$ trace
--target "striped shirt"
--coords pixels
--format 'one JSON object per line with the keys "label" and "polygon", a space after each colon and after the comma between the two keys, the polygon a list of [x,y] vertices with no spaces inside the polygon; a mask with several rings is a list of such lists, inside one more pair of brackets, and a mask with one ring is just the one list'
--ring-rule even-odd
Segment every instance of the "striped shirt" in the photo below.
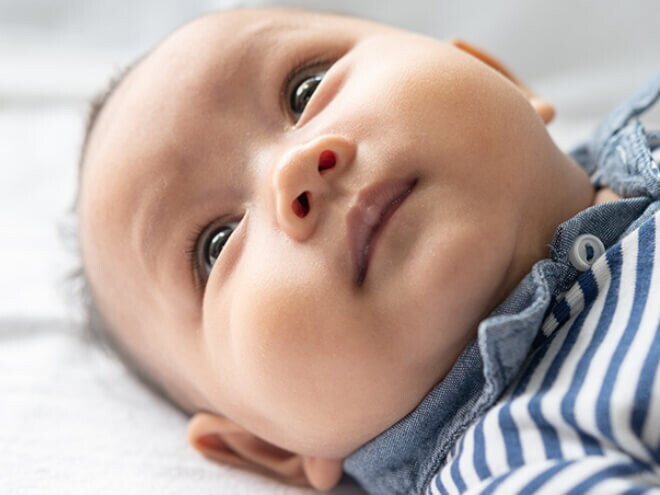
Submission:
{"label": "striped shirt", "polygon": [[344,470],[372,495],[481,493],[523,494],[528,493],[660,493],[660,370],[660,171],[652,153],[660,148],[660,132],[648,132],[637,118],[660,98],[660,75],[612,110],[588,140],[570,153],[589,175],[595,187],[608,186],[625,199],[603,203],[582,211],[559,226],[551,244],[549,258],[538,262],[504,302],[479,324],[478,337],[467,346],[448,374],[424,398],[417,408],[345,459]]}
{"label": "striped shirt", "polygon": [[660,285],[660,215],[659,211],[606,251],[558,302],[545,320],[539,336],[543,341],[530,356],[519,376],[492,408],[468,428],[452,449],[444,466],[431,481],[427,494],[474,493],[549,493],[648,493],[652,486],[660,494]]}

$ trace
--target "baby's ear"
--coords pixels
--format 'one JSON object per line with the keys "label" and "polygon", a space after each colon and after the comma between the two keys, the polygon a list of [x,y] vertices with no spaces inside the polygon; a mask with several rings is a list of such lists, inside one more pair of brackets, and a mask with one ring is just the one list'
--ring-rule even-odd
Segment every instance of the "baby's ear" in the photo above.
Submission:
{"label": "baby's ear", "polygon": [[188,442],[203,455],[217,462],[223,463],[273,477],[291,484],[301,486],[310,486],[321,491],[331,490],[342,478],[343,459],[325,459],[299,455],[282,449],[261,439],[225,417],[208,413],[196,413],[188,422]]}
{"label": "baby's ear", "polygon": [[553,106],[543,99],[537,96],[505,67],[502,63],[482,50],[460,39],[451,39],[447,41],[456,47],[473,56],[499,72],[517,86],[527,98],[532,106],[547,125],[552,120],[555,112]]}

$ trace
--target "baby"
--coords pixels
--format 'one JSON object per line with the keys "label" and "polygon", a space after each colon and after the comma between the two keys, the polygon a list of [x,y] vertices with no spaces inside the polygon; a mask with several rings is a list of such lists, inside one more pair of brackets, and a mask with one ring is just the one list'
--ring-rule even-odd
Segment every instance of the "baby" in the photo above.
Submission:
{"label": "baby", "polygon": [[275,476],[287,482],[329,491],[347,472],[372,494],[481,492],[528,493],[547,483],[581,493],[601,482],[615,490],[660,485],[660,386],[656,374],[660,350],[660,270],[654,268],[660,203],[660,176],[649,150],[660,141],[630,118],[655,101],[660,82],[613,114],[590,142],[569,156],[556,147],[544,126],[553,118],[553,107],[530,92],[495,59],[463,41],[440,41],[363,20],[294,9],[234,10],[205,16],[177,30],[125,74],[93,113],[82,156],[78,204],[81,253],[94,304],[116,346],[190,416],[188,434],[190,444],[211,459]]}

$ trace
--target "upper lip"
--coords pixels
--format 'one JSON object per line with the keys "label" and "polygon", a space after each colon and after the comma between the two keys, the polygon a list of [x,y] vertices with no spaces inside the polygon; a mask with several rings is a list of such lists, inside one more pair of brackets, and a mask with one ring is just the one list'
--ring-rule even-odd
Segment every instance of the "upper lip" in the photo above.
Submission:
{"label": "upper lip", "polygon": [[359,192],[356,203],[350,208],[346,218],[347,226],[348,242],[358,285],[362,285],[366,275],[373,243],[374,237],[382,228],[391,215],[410,193],[416,184],[416,180],[389,179],[372,184]]}

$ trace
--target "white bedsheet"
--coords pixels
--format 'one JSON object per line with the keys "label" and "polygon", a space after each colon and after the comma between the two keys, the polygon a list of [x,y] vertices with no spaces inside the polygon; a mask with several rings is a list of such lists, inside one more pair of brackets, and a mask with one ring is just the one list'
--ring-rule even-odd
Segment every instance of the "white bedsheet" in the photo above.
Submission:
{"label": "white bedsheet", "polygon": [[[2,318],[0,322],[0,389],[3,393],[0,414],[0,494],[176,494],[189,493],[199,495],[270,493],[284,495],[311,494],[315,491],[285,485],[271,479],[207,461],[188,446],[185,439],[185,417],[145,390],[115,361],[82,343],[71,330],[70,325],[53,319],[34,320]],[[351,485],[342,485],[331,492],[343,495],[356,495],[363,492]]]}
{"label": "white bedsheet", "polygon": [[[184,20],[217,6],[236,5],[242,2],[201,0],[188,2],[147,0],[142,2],[86,0],[0,0],[0,494],[249,494],[268,493],[293,495],[313,492],[284,485],[260,476],[208,462],[185,443],[185,418],[145,390],[119,364],[81,342],[64,299],[62,277],[75,263],[57,236],[74,193],[77,152],[81,139],[86,100],[114,71]],[[618,0],[537,2],[510,0],[499,2],[426,0],[384,3],[379,1],[299,2],[321,8],[324,4],[439,36],[459,35],[486,48],[500,58],[559,110],[550,131],[565,149],[584,137],[607,108],[660,70],[660,2],[652,0],[624,3]],[[356,494],[362,491],[348,483],[332,492],[338,494]],[[243,2],[252,5],[271,3],[256,1]]]}

